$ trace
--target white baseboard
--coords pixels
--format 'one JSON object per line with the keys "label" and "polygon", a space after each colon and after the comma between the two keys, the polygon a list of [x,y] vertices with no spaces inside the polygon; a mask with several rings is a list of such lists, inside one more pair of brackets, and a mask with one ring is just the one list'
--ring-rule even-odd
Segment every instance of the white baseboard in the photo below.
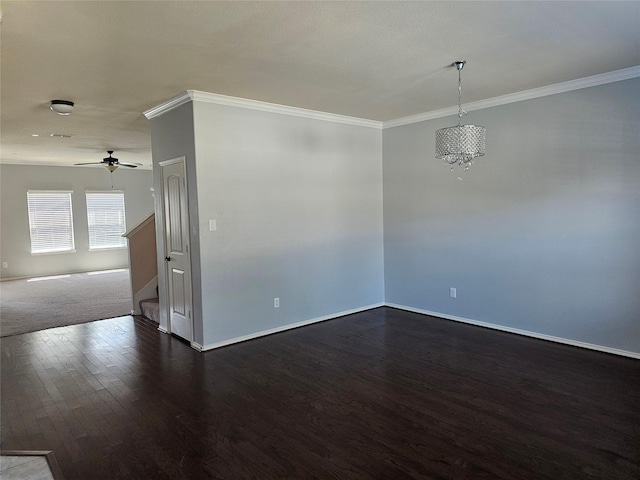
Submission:
{"label": "white baseboard", "polygon": [[5,277],[0,277],[0,282],[18,280],[22,280],[36,278],[42,278],[65,275],[74,275],[94,272],[95,271],[125,270],[129,269],[128,265],[123,266],[109,267],[89,270],[69,271],[62,272],[58,273],[38,274],[34,274],[25,276]]}
{"label": "white baseboard", "polygon": [[223,347],[229,345],[261,337],[304,326],[360,312],[380,307],[386,305],[383,303],[378,303],[351,310],[344,311],[329,315],[315,318],[262,331],[243,336],[238,337],[202,346],[194,342],[191,343],[191,346],[198,351],[205,351]]}
{"label": "white baseboard", "polygon": [[156,288],[158,284],[158,279],[157,274],[144,286],[137,292],[134,293],[133,298],[133,310],[137,316],[141,314],[139,303],[141,300],[145,300],[151,298],[157,298]]}
{"label": "white baseboard", "polygon": [[[574,340],[500,325],[432,311],[410,307],[393,303],[378,303],[355,309],[315,318],[262,331],[202,346],[195,342],[191,342],[191,347],[198,351],[206,351],[249,340],[316,323],[384,306],[459,322],[539,339],[572,346],[636,359],[640,359],[640,353],[623,350]],[[167,332],[160,327],[159,330]]]}
{"label": "white baseboard", "polygon": [[638,359],[640,359],[640,353],[623,350],[569,339],[519,329],[470,319],[411,307],[392,303],[385,303],[386,306],[412,312],[441,318],[492,329],[559,343],[598,351]]}
{"label": "white baseboard", "polygon": [[167,329],[161,326],[158,326],[157,329],[159,331],[162,333],[167,334],[169,333]]}

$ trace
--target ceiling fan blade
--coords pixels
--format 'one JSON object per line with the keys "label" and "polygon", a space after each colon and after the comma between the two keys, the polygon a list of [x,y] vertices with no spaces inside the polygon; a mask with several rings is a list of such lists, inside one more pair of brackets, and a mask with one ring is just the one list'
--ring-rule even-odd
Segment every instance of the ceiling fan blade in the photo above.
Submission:
{"label": "ceiling fan blade", "polygon": [[135,168],[139,166],[142,166],[142,164],[136,163],[128,163],[118,162],[117,165],[122,166],[130,167],[131,168]]}
{"label": "ceiling fan blade", "polygon": [[105,163],[103,162],[88,162],[84,163],[76,163],[73,165],[102,165]]}

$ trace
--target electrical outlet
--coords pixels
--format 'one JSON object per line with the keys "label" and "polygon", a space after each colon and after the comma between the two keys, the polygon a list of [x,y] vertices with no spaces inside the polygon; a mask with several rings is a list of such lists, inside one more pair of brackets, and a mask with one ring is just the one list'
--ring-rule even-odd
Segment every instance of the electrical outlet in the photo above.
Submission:
{"label": "electrical outlet", "polygon": [[450,297],[453,298],[457,298],[457,289],[453,287],[450,287]]}
{"label": "electrical outlet", "polygon": [[217,229],[217,223],[215,219],[210,219],[209,222],[209,230],[212,231],[216,231]]}
{"label": "electrical outlet", "polygon": [[2,268],[8,268],[8,262],[2,262]]}
{"label": "electrical outlet", "polygon": [[275,297],[274,300],[274,308],[279,308],[280,304],[279,306],[280,302],[279,297]]}

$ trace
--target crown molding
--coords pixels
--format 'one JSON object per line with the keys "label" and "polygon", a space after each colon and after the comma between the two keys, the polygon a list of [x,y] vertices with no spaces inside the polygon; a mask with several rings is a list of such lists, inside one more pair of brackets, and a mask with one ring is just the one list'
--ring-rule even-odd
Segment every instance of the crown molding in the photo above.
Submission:
{"label": "crown molding", "polygon": [[[640,66],[628,68],[560,83],[515,93],[464,104],[464,108],[466,112],[532,99],[615,82],[640,77]],[[383,129],[420,122],[458,114],[458,105],[446,108],[396,119],[383,122]]]}
{"label": "crown molding", "polygon": [[[146,119],[152,119],[191,101],[230,106],[306,118],[378,129],[389,128],[458,114],[458,107],[454,106],[382,122],[378,121],[312,110],[295,107],[194,90],[188,90],[165,102],[144,112]],[[640,65],[624,69],[519,92],[464,104],[465,111],[473,111],[576,90],[634,78],[640,77]]]}
{"label": "crown molding", "polygon": [[187,90],[181,94],[143,113],[148,120],[154,118],[180,106],[190,101],[237,107],[241,108],[319,120],[365,127],[371,128],[382,129],[383,122],[330,113],[276,104],[230,96],[199,91],[195,90]]}
{"label": "crown molding", "polygon": [[193,90],[186,91],[194,101],[230,106],[300,117],[332,122],[379,129],[383,127],[383,122],[372,120],[324,112],[253,100]]}
{"label": "crown molding", "polygon": [[182,105],[187,103],[192,100],[188,93],[189,92],[184,92],[167,101],[162,103],[157,106],[147,110],[143,112],[144,116],[149,120],[157,117]]}

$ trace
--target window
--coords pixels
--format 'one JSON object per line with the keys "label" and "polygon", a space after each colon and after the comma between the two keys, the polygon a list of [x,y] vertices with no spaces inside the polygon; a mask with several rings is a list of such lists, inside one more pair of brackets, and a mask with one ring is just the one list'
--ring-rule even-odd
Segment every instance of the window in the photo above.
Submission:
{"label": "window", "polygon": [[89,249],[99,249],[126,247],[126,240],[122,235],[126,230],[124,196],[124,192],[118,191],[112,191],[108,192],[86,192],[88,225],[89,235]]}
{"label": "window", "polygon": [[126,247],[126,239],[121,235],[126,232],[124,197],[124,192],[118,191],[113,191],[109,192],[86,192],[88,225],[89,235],[89,249],[98,249]]}
{"label": "window", "polygon": [[31,254],[66,252],[74,252],[73,221],[72,217],[71,192],[53,191],[29,191],[27,193],[31,246]]}

